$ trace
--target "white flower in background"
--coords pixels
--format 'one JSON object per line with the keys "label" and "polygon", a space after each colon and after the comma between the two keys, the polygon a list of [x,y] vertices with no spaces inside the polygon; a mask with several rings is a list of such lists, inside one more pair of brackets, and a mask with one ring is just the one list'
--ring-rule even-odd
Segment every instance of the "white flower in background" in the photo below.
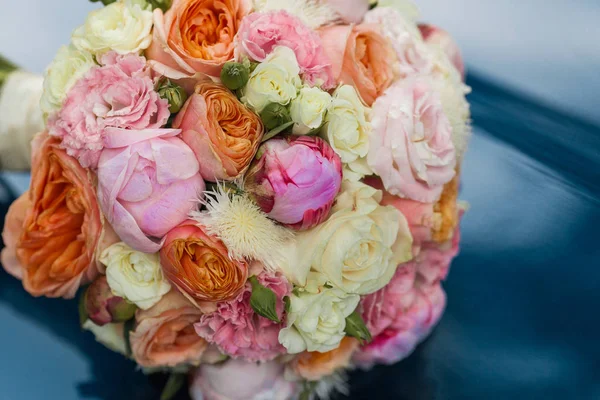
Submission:
{"label": "white flower in background", "polygon": [[146,7],[144,1],[137,0],[122,0],[89,13],[85,23],[74,31],[72,35],[72,42],[78,48],[96,54],[100,54],[113,50],[120,54],[137,53],[149,47],[152,40],[153,12]]}
{"label": "white flower in background", "polygon": [[405,217],[396,209],[390,206],[380,206],[382,192],[360,182],[343,181],[341,192],[332,210],[332,214],[325,222],[310,230],[297,234],[294,249],[290,253],[295,261],[293,268],[282,268],[287,277],[298,286],[310,286],[309,271],[314,271],[323,275],[328,283],[345,292],[363,295],[375,292],[389,283],[398,265],[412,259],[412,237]]}
{"label": "white flower in background", "polygon": [[163,275],[158,254],[151,254],[135,251],[124,243],[120,242],[107,247],[101,255],[100,260],[106,267],[106,274],[107,280],[113,294],[122,297],[135,304],[140,308],[146,310],[155,305],[172,287]]}
{"label": "white flower in background", "polygon": [[[420,16],[420,12],[417,6],[413,1],[409,0],[377,0],[377,8],[388,7],[396,9],[403,17],[410,21],[416,22]],[[374,0],[370,1],[374,3]]]}
{"label": "white flower in background", "polygon": [[293,122],[294,122],[293,133],[297,135],[304,135],[315,129],[319,128],[323,123],[324,117],[331,102],[332,98],[330,94],[316,87],[303,87],[300,91],[297,98],[291,102],[290,114]]}
{"label": "white flower in background", "polygon": [[256,11],[263,12],[277,10],[284,10],[297,17],[305,23],[308,27],[315,29],[321,26],[335,22],[339,20],[339,15],[322,0],[254,0],[254,8]]}
{"label": "white flower in background", "polygon": [[44,87],[40,102],[40,107],[45,114],[50,114],[60,109],[71,87],[91,68],[96,65],[92,55],[86,51],[79,50],[73,46],[62,46],[58,51],[54,59],[45,72],[43,87]]}
{"label": "white flower in background", "polygon": [[259,113],[270,103],[275,103],[283,105],[288,105],[296,96],[301,85],[301,81],[299,76],[300,70],[295,54],[290,48],[283,46],[278,46],[267,57],[264,62],[260,63],[251,74],[243,93],[242,102],[246,104]]}
{"label": "white flower in background", "polygon": [[356,308],[360,300],[360,295],[349,295],[338,289],[330,288],[321,288],[319,292],[313,293],[304,290],[290,296],[290,311],[287,316],[287,326],[279,332],[279,342],[287,349],[290,354],[295,354],[304,351],[311,351],[326,352],[337,348],[345,335],[346,319]]}
{"label": "white flower in background", "polygon": [[346,84],[337,89],[334,95],[326,117],[325,138],[339,156],[341,160],[345,165],[346,169],[354,173],[358,179],[373,173],[366,163],[366,156],[369,150],[369,137],[371,126],[367,119],[368,108],[363,105],[354,87]]}
{"label": "white flower in background", "polygon": [[96,340],[111,350],[124,355],[126,354],[126,345],[124,335],[124,323],[111,323],[100,326],[95,324],[89,319],[87,319],[82,326],[82,328],[91,332],[94,334]]}

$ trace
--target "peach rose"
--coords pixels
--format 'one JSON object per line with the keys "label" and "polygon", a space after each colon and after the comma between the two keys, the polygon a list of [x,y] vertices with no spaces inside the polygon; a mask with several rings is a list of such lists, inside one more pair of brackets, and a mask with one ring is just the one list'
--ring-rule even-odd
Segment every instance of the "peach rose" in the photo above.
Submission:
{"label": "peach rose", "polygon": [[372,24],[360,24],[358,25],[341,25],[325,28],[320,32],[325,50],[332,62],[333,72],[339,83],[353,85],[357,90],[365,103],[370,106],[375,100],[380,95],[391,85],[394,79],[394,63],[397,62],[397,57],[389,40],[383,36],[378,25]]}
{"label": "peach rose", "polygon": [[145,53],[153,69],[159,73],[173,79],[184,79],[199,73],[211,76],[218,77],[224,63],[233,59],[234,49],[234,38],[239,28],[242,19],[252,8],[252,0],[174,0],[170,9],[165,14],[158,7],[154,12],[154,27],[152,44]]}
{"label": "peach rose", "polygon": [[209,82],[202,82],[196,85],[195,90],[176,117],[173,123],[173,128],[182,129],[182,138],[194,152],[200,164],[200,172],[203,178],[210,181],[234,179],[245,172],[255,155],[262,138],[264,129],[260,118],[243,105],[229,90],[220,84]]}
{"label": "peach rose", "polygon": [[167,278],[192,301],[209,302],[217,302],[233,299],[244,288],[248,275],[248,264],[243,261],[232,260],[228,255],[228,250],[222,242],[216,238],[207,234],[202,227],[192,220],[188,220],[173,229],[167,234],[164,245],[160,252],[161,265]]}
{"label": "peach rose", "polygon": [[181,364],[198,364],[208,343],[196,334],[192,325],[200,320],[202,312],[187,300],[182,294],[175,290],[171,290],[155,305],[147,310],[138,310],[136,314],[136,329],[130,333],[130,341],[133,358],[143,367],[171,367]]}
{"label": "peach rose", "polygon": [[59,148],[60,141],[44,132],[35,137],[32,143],[32,173],[30,190],[15,202],[8,213],[3,235],[7,246],[2,253],[2,261],[5,269],[15,276],[21,278],[25,289],[34,296],[73,298],[79,286],[92,280],[98,274],[98,265],[95,257],[102,230],[102,220],[90,174],[80,166],[77,160],[67,155],[65,150]]}
{"label": "peach rose", "polygon": [[317,381],[326,376],[332,375],[336,370],[348,367],[353,354],[357,349],[359,344],[356,339],[349,337],[344,337],[341,342],[338,348],[324,353],[316,352],[305,352],[300,354],[295,360],[292,365],[293,370],[300,376],[305,379],[311,381]]}

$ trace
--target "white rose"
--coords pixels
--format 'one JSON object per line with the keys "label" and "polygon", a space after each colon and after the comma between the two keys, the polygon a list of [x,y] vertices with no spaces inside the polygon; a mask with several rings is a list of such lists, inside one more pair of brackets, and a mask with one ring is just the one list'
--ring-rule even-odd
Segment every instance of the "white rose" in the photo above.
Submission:
{"label": "white rose", "polygon": [[172,287],[163,275],[158,254],[149,254],[136,251],[121,242],[112,245],[104,250],[99,261],[106,265],[106,274],[107,280],[113,294],[122,297],[135,304],[140,308],[146,310],[155,305]]}
{"label": "white rose", "polygon": [[120,54],[137,53],[149,47],[152,40],[153,12],[142,6],[145,2],[133,0],[125,0],[116,2],[89,13],[85,23],[73,32],[72,41],[77,48],[96,54],[101,54],[113,50]]}
{"label": "white rose", "polygon": [[369,150],[369,136],[371,128],[370,124],[367,119],[368,110],[362,103],[355,89],[349,85],[343,85],[336,90],[326,116],[325,138],[340,157],[341,161],[346,164],[348,169],[356,173],[361,177],[373,173],[366,163],[366,156]]}
{"label": "white rose", "polygon": [[290,311],[287,316],[287,326],[279,332],[279,342],[292,354],[308,351],[326,352],[337,348],[345,335],[346,319],[356,308],[361,297],[357,295],[349,295],[338,289],[330,288],[322,288],[316,293],[305,291],[290,295]]}
{"label": "white rose", "polygon": [[296,98],[301,82],[299,75],[300,69],[295,54],[290,48],[282,46],[278,46],[267,57],[264,62],[260,63],[251,74],[244,90],[242,101],[257,112],[261,112],[268,104],[275,103],[286,105],[292,100]]}
{"label": "white rose", "polygon": [[325,114],[332,100],[332,98],[330,94],[316,87],[303,87],[300,91],[297,98],[291,102],[290,113],[293,123],[294,121],[293,133],[297,135],[304,135],[315,129],[319,128],[323,122]]}
{"label": "white rose", "polygon": [[54,59],[47,69],[45,73],[43,86],[44,90],[40,102],[40,107],[45,114],[51,114],[61,108],[69,90],[89,69],[96,65],[92,56],[89,52],[79,50],[72,46],[62,46],[58,51]]}
{"label": "white rose", "polygon": [[126,353],[126,344],[124,336],[124,323],[111,323],[100,326],[95,324],[88,318],[81,327],[93,333],[97,341],[113,351],[125,355]]}
{"label": "white rose", "polygon": [[296,234],[295,248],[292,253],[296,260],[292,268],[287,268],[284,262],[282,270],[295,285],[304,286],[310,283],[307,278],[309,271],[319,272],[327,279],[327,283],[346,292],[364,295],[375,292],[389,283],[398,265],[412,259],[412,237],[405,217],[394,207],[380,205],[382,192],[360,182],[343,181],[342,190],[332,210],[332,214],[325,222],[310,230]]}

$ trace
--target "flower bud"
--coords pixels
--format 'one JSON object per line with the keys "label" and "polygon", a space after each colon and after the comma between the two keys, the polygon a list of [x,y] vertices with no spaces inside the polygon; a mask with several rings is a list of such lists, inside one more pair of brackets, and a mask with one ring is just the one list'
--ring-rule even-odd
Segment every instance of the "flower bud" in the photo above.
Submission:
{"label": "flower bud", "polygon": [[172,4],[172,0],[146,0],[152,7],[153,10],[157,8],[159,8],[164,12],[165,12],[170,8]]}
{"label": "flower bud", "polygon": [[266,106],[260,114],[260,116],[267,131],[270,131],[288,123],[291,121],[290,113],[287,107],[280,104],[275,103],[271,103]]}
{"label": "flower bud", "polygon": [[293,229],[300,230],[308,229],[324,221],[327,217],[341,184],[342,174],[340,158],[327,143],[318,137],[306,136],[273,138],[264,143],[258,151],[257,158],[248,173],[245,188],[263,211],[271,218]]}
{"label": "flower bud", "polygon": [[113,3],[117,1],[118,0],[90,0],[90,2],[95,3],[100,2],[104,5],[106,6]]}
{"label": "flower bud", "polygon": [[97,325],[102,326],[108,323],[117,322],[123,322],[132,319],[137,308],[134,304],[129,303],[121,297],[113,295],[107,281],[106,276],[102,275],[90,284],[84,295],[83,304],[85,312],[88,318]]}
{"label": "flower bud", "polygon": [[223,67],[220,76],[223,84],[229,89],[233,91],[241,88],[245,86],[249,79],[250,70],[248,66],[241,63],[235,62],[226,62]]}
{"label": "flower bud", "polygon": [[174,84],[170,80],[166,79],[158,88],[158,92],[161,98],[166,99],[169,103],[169,111],[172,113],[176,113],[180,111],[188,97],[188,96],[184,89],[178,85]]}

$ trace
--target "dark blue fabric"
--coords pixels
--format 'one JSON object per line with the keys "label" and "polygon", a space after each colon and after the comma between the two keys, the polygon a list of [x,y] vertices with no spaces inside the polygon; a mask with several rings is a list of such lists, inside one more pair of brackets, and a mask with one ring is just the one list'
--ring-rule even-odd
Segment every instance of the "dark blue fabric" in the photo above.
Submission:
{"label": "dark blue fabric", "polygon": [[[475,77],[468,80],[474,91],[470,98],[476,132],[464,163],[461,198],[472,204],[462,223],[463,238],[461,255],[454,262],[447,282],[448,306],[443,319],[430,338],[408,358],[395,366],[379,367],[368,373],[358,371],[352,374],[352,399],[438,400],[451,399],[600,399],[600,357],[598,309],[600,305],[600,129],[594,125],[575,119]],[[76,371],[65,369],[59,372],[62,385],[77,386],[78,398],[115,399],[155,399],[164,377],[158,376],[148,379],[134,369],[134,365],[96,343],[90,334],[79,330],[75,301],[33,299],[24,292],[18,281],[0,271],[0,306],[36,323],[40,330],[51,332],[56,341],[65,342],[80,356],[86,357],[92,369],[92,380],[78,381],[72,378]],[[28,393],[51,393],[50,382],[42,376],[32,377],[15,371],[11,366],[21,362],[34,363],[45,354],[27,354],[36,335],[26,337],[0,322],[0,354],[23,354],[19,359],[4,359],[0,363],[0,398],[21,388]],[[29,395],[7,399],[35,399],[44,397]]]}

